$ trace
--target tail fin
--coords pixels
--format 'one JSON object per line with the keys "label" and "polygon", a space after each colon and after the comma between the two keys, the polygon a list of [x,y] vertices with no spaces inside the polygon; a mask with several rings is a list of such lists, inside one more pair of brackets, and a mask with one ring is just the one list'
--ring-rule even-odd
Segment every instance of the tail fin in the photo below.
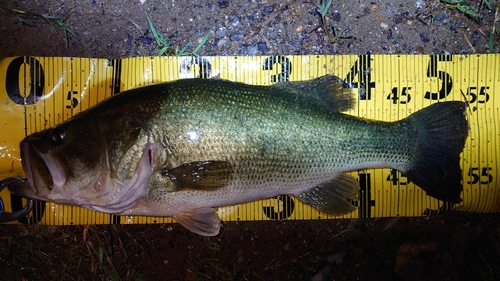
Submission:
{"label": "tail fin", "polygon": [[443,102],[434,104],[409,116],[406,120],[414,124],[417,134],[418,155],[415,155],[415,159],[407,171],[402,171],[407,177],[417,185],[426,191],[427,194],[440,200],[456,203],[461,203],[460,195],[463,189],[462,182],[462,172],[460,166],[460,154],[463,150],[468,133],[469,128],[468,123],[465,117],[466,111],[466,102],[453,102]]}

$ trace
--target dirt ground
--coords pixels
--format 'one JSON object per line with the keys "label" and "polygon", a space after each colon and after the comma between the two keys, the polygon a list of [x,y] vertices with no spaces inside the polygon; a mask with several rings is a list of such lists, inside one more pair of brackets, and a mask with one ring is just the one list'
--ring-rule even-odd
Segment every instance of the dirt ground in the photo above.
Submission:
{"label": "dirt ground", "polygon": [[[500,214],[473,214],[450,212],[436,217],[311,221],[226,222],[220,235],[212,238],[205,238],[191,233],[178,225],[121,225],[57,227],[0,225],[0,280],[324,280],[500,280]],[[159,50],[147,21],[148,17],[171,44],[167,54],[176,54],[189,43],[186,53],[193,53],[207,33],[209,38],[196,53],[200,55],[341,54],[453,54],[499,52],[498,37],[490,43],[490,33],[495,12],[478,0],[464,2],[479,11],[481,18],[474,18],[437,0],[371,1],[333,1],[323,24],[319,11],[319,1],[272,1],[244,0],[232,1],[216,0],[203,2],[147,0],[143,1],[60,0],[56,1],[1,1],[0,6],[0,58],[23,55],[116,58],[155,55]],[[62,21],[39,18],[44,14],[66,20]]]}

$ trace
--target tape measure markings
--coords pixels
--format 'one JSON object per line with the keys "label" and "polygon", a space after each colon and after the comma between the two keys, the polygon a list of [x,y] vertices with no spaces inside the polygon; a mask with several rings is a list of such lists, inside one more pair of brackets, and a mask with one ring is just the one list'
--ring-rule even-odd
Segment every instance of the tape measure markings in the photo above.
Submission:
{"label": "tape measure markings", "polygon": [[[499,212],[500,191],[496,185],[498,172],[497,160],[500,138],[497,127],[499,115],[498,100],[492,92],[500,86],[498,74],[494,68],[500,64],[500,55],[428,55],[364,55],[324,56],[313,55],[307,56],[217,57],[144,57],[114,60],[97,59],[28,57],[8,58],[0,61],[0,69],[7,69],[5,77],[0,77],[0,84],[6,85],[5,91],[8,123],[20,124],[19,120],[19,110],[23,111],[26,124],[20,135],[19,128],[12,126],[13,136],[5,142],[17,145],[22,136],[54,125],[87,108],[106,97],[121,91],[160,82],[190,77],[214,77],[253,84],[269,85],[279,81],[291,81],[306,80],[327,74],[334,74],[344,79],[344,85],[357,93],[357,107],[347,113],[363,117],[384,120],[398,120],[437,101],[450,100],[461,100],[463,91],[471,105],[470,120],[471,130],[462,159],[464,184],[463,203],[454,207],[458,210],[488,212]],[[429,197],[397,171],[389,169],[370,169],[352,173],[361,183],[362,190],[357,204],[359,210],[343,217],[417,216],[446,209],[446,205]],[[289,196],[282,197],[218,209],[223,220],[310,219],[330,217]],[[115,217],[77,208],[48,203],[44,220],[49,224],[68,224],[68,215],[70,223],[135,223],[140,222],[155,223],[173,220],[169,218]],[[18,159],[0,158],[0,169],[5,176],[22,173]],[[13,163],[10,169],[6,168],[9,161]]]}

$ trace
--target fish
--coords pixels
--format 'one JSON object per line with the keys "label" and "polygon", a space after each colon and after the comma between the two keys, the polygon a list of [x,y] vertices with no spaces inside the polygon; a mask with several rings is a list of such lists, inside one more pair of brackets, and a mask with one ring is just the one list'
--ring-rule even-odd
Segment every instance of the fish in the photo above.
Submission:
{"label": "fish", "polygon": [[55,126],[29,135],[20,142],[21,160],[27,181],[9,186],[11,192],[30,199],[80,206],[88,209],[117,215],[171,217],[192,232],[205,236],[213,236],[219,233],[222,224],[216,213],[216,207],[235,205],[286,194],[292,195],[322,212],[333,215],[346,214],[356,209],[353,203],[359,193],[359,182],[347,172],[373,168],[390,168],[398,170],[432,197],[452,203],[461,203],[462,177],[460,158],[469,130],[466,114],[467,103],[460,101],[448,101],[435,103],[398,121],[388,122],[357,117],[344,113],[356,105],[352,89],[345,88],[342,79],[331,74],[310,80],[293,82],[281,82],[268,86],[251,85],[219,79],[184,79],[137,88],[114,95]]}

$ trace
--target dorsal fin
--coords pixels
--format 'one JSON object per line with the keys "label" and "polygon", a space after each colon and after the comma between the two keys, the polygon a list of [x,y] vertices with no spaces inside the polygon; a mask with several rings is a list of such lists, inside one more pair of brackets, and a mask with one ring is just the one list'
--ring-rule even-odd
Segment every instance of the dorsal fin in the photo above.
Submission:
{"label": "dorsal fin", "polygon": [[331,75],[327,75],[307,81],[285,82],[281,82],[272,86],[282,90],[293,93],[297,95],[313,101],[313,102],[326,107],[333,112],[342,112],[353,108],[355,104],[352,89],[347,89],[343,87],[343,80],[338,77]]}

